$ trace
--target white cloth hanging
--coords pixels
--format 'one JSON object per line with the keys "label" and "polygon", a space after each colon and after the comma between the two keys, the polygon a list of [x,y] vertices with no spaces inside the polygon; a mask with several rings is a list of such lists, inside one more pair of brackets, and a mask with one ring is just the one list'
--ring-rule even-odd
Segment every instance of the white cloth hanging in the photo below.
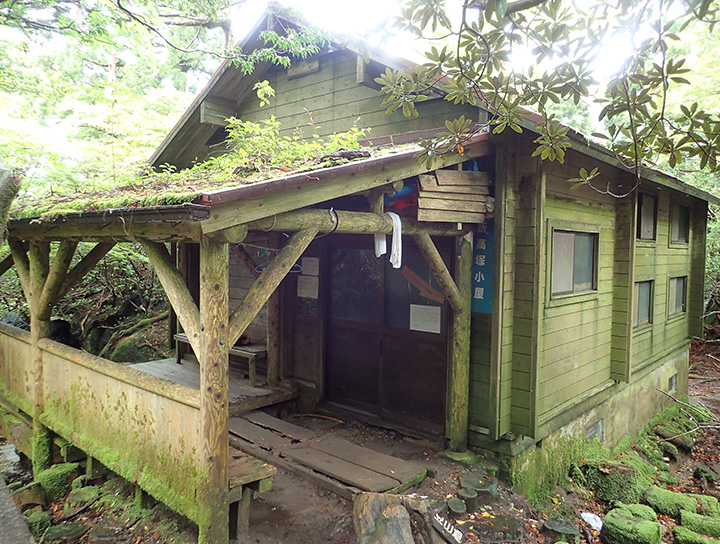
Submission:
{"label": "white cloth hanging", "polygon": [[375,234],[374,239],[375,253],[378,258],[387,253],[387,249],[386,234]]}
{"label": "white cloth hanging", "polygon": [[387,215],[390,216],[393,222],[393,230],[391,248],[390,261],[394,268],[399,269],[402,265],[402,226],[400,217],[395,212],[388,212]]}

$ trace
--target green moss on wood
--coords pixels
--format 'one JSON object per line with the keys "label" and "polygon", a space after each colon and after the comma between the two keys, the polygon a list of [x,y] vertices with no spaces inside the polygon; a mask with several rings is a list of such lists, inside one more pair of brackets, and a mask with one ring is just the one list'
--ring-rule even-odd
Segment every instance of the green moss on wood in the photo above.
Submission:
{"label": "green moss on wood", "polygon": [[645,489],[652,485],[652,479],[641,471],[620,461],[605,461],[595,462],[591,461],[584,464],[582,468],[589,488],[595,491],[597,498],[604,501],[619,501],[623,503],[636,503],[640,500]]}
{"label": "green moss on wood", "polygon": [[33,473],[36,475],[49,467],[52,462],[52,438],[49,429],[41,425],[37,425],[33,431],[32,456]]}
{"label": "green moss on wood", "polygon": [[698,508],[698,503],[696,496],[680,493],[676,493],[653,485],[645,494],[645,499],[650,506],[657,512],[677,518],[679,518],[681,510],[697,512]]}
{"label": "green moss on wood", "polygon": [[601,534],[604,541],[608,544],[660,544],[662,536],[662,526],[657,522],[633,515],[633,512],[622,508],[618,508],[610,511],[604,518]]}
{"label": "green moss on wood", "polygon": [[53,502],[63,497],[70,489],[71,478],[77,471],[79,466],[78,463],[61,463],[42,471],[36,475],[36,480],[40,483],[48,503]]}
{"label": "green moss on wood", "polygon": [[41,511],[39,512],[33,512],[28,516],[27,521],[28,526],[33,536],[37,537],[41,537],[46,530],[51,526],[51,512]]}
{"label": "green moss on wood", "polygon": [[677,544],[720,544],[720,540],[697,533],[683,526],[678,525],[673,529],[673,533],[675,536],[675,540]]}
{"label": "green moss on wood", "polygon": [[714,537],[720,537],[720,518],[707,516],[688,511],[682,510],[680,517],[682,526],[701,534]]}

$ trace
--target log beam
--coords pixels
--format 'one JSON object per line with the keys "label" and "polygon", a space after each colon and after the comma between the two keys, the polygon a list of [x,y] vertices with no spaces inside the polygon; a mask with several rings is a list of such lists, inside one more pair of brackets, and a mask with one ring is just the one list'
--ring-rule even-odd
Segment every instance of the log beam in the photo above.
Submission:
{"label": "log beam", "polygon": [[52,314],[52,311],[59,296],[62,285],[77,247],[77,242],[64,240],[60,244],[55,257],[48,271],[45,281],[43,281],[42,288],[39,294],[39,298],[36,302],[36,310],[38,313],[38,318],[42,320],[49,320]]}
{"label": "log beam", "polygon": [[99,243],[75,265],[65,278],[60,289],[59,298],[63,296],[83,278],[86,274],[90,272],[105,255],[114,247],[115,243],[111,242],[109,243]]}
{"label": "log beam", "polygon": [[228,430],[229,408],[228,404],[229,368],[227,335],[229,284],[229,256],[226,244],[204,238],[200,243],[200,350],[196,351],[200,365],[201,472],[204,477],[200,479],[199,488],[203,514],[199,524],[199,542],[209,544],[228,542],[229,536],[228,468],[229,458]]}
{"label": "log beam", "polygon": [[255,281],[246,294],[243,300],[230,317],[229,330],[228,335],[231,347],[236,342],[287,274],[291,268],[312,241],[318,232],[317,228],[308,228],[294,233],[284,247],[266,267],[262,273]]}
{"label": "log beam", "polygon": [[[315,228],[320,232],[329,232],[347,234],[392,234],[392,219],[386,214],[379,215],[374,213],[333,210],[306,209],[281,214],[247,223],[250,230],[276,231],[282,232],[297,231],[310,228]],[[448,223],[421,223],[409,218],[401,217],[403,234],[411,235],[423,233],[440,236],[455,236],[465,233],[469,230],[458,230],[456,222]]]}
{"label": "log beam", "polygon": [[142,244],[175,311],[193,349],[196,354],[201,352],[200,332],[200,312],[183,280],[181,275],[172,261],[171,257],[164,245],[159,243],[143,239]]}
{"label": "log beam", "polygon": [[13,265],[14,263],[14,259],[12,255],[13,254],[11,254],[6,257],[0,262],[0,276],[4,275]]}
{"label": "log beam", "polygon": [[464,312],[467,302],[458,288],[434,243],[427,233],[421,233],[414,236],[415,241],[434,275],[446,295],[451,306],[456,313]]}

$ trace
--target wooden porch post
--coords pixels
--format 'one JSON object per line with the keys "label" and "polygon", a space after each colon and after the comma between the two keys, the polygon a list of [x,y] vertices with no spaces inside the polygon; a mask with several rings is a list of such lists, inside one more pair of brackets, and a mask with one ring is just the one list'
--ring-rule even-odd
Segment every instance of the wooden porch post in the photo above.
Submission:
{"label": "wooden porch post", "polygon": [[453,310],[452,329],[452,340],[447,413],[447,428],[446,432],[451,450],[457,452],[466,451],[467,445],[469,414],[470,320],[470,299],[472,260],[472,239],[470,235],[458,239],[458,247],[455,280],[450,274],[431,238],[427,233],[421,233],[414,236],[417,245],[439,283],[443,289]]}
{"label": "wooden porch post", "polygon": [[228,542],[229,536],[228,470],[229,458],[228,431],[228,389],[229,385],[228,336],[229,257],[227,245],[204,237],[200,240],[200,350],[197,354],[200,365],[201,470],[200,490],[202,505],[202,514],[199,526],[199,543],[204,544],[223,544]]}
{"label": "wooden porch post", "polygon": [[[275,289],[268,300],[267,307],[268,312],[267,317],[267,336],[266,340],[267,350],[267,381],[269,386],[277,386],[281,377],[279,372],[280,366],[280,325],[281,321],[280,316],[281,311],[280,304],[280,293],[278,289]],[[279,243],[277,235],[273,232],[271,246],[278,249]]]}
{"label": "wooden porch post", "polygon": [[55,303],[60,295],[66,274],[77,246],[76,242],[63,241],[60,245],[52,266],[50,266],[50,246],[48,242],[31,243],[27,255],[22,243],[12,240],[10,244],[17,272],[21,282],[30,311],[30,338],[32,358],[30,369],[30,384],[33,394],[33,436],[32,455],[33,471],[34,475],[51,465],[51,443],[49,431],[39,420],[44,407],[43,362],[39,343],[41,339],[50,337],[50,320]]}
{"label": "wooden porch post", "polygon": [[470,343],[471,319],[470,305],[472,270],[472,235],[459,239],[455,273],[455,281],[459,291],[463,305],[462,310],[454,313],[452,336],[452,359],[450,371],[450,383],[448,408],[449,416],[448,420],[449,426],[448,433],[450,450],[459,452],[467,450],[469,415]]}

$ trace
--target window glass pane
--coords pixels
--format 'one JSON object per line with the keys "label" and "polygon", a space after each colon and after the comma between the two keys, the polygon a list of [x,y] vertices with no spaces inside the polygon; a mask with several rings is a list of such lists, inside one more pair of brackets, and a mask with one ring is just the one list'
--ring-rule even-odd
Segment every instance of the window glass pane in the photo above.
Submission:
{"label": "window glass pane", "polygon": [[586,233],[576,233],[574,236],[574,249],[573,272],[574,272],[573,287],[573,291],[583,291],[593,289],[595,252],[595,235]]}
{"label": "window glass pane", "polygon": [[641,239],[655,239],[655,219],[656,197],[641,193],[639,202],[638,225],[638,237]]}
{"label": "window glass pane", "polygon": [[671,278],[669,288],[669,308],[668,313],[671,315],[684,312],[686,303],[686,277],[679,277],[677,278]]}
{"label": "window glass pane", "polygon": [[638,326],[650,323],[652,315],[652,281],[646,281],[644,282],[639,282],[635,284],[635,298],[636,302],[635,307],[635,326]]}
{"label": "window glass pane", "polygon": [[689,240],[689,209],[685,206],[674,204],[672,212],[671,241],[676,242],[687,243]]}
{"label": "window glass pane", "polygon": [[552,262],[552,294],[568,293],[573,291],[573,272],[574,234],[560,231],[554,231],[553,235]]}
{"label": "window glass pane", "polygon": [[380,301],[381,295],[381,264],[372,250],[358,249],[335,249],[332,254],[332,259],[331,312],[334,320],[345,320],[373,324],[380,323],[382,318]]}

